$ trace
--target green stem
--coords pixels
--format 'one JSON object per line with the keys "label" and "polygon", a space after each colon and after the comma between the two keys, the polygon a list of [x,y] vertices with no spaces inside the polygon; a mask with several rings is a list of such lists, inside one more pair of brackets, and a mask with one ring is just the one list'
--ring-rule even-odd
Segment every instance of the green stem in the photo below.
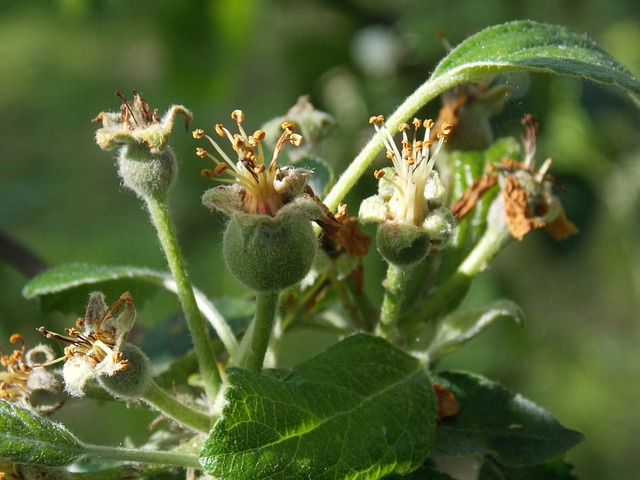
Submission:
{"label": "green stem", "polygon": [[199,432],[205,433],[209,433],[212,420],[208,415],[187,406],[171,395],[153,381],[143,394],[141,398],[167,416],[181,424]]}
{"label": "green stem", "polygon": [[404,299],[406,283],[409,276],[406,269],[392,264],[389,264],[384,285],[385,292],[380,314],[380,321],[376,329],[376,333],[387,340],[392,343],[397,343],[398,339],[398,330],[397,325],[402,303]]}
{"label": "green stem", "polygon": [[[386,122],[387,127],[392,131],[396,131],[400,124],[406,121],[421,108],[440,94],[450,88],[470,79],[462,75],[446,74],[436,78],[431,78],[423,84],[399,106]],[[374,135],[359,154],[340,177],[322,202],[333,212],[370,165],[383,146],[382,142],[378,135]]]}
{"label": "green stem", "polygon": [[279,301],[280,292],[270,293],[261,292],[256,294],[256,311],[252,327],[245,335],[251,335],[249,348],[246,350],[246,354],[239,360],[239,365],[257,372],[262,370],[265,355],[268,347],[272,332],[275,317]]}
{"label": "green stem", "polygon": [[402,329],[405,333],[410,330],[420,322],[425,322],[447,311],[449,307],[459,301],[468,288],[472,280],[480,273],[487,269],[490,263],[512,238],[504,221],[504,213],[496,212],[504,207],[501,201],[491,207],[502,220],[493,225],[490,224],[482,237],[452,275],[438,287],[437,291],[409,315],[403,317]]}
{"label": "green stem", "polygon": [[160,242],[163,249],[171,272],[176,282],[177,293],[183,309],[199,363],[200,372],[202,376],[205,392],[212,403],[221,384],[221,378],[217,368],[216,360],[210,343],[206,324],[198,307],[188,275],[173,223],[170,216],[168,206],[165,200],[149,196],[145,198],[152,221],[157,231]]}
{"label": "green stem", "polygon": [[182,467],[201,468],[197,455],[190,453],[186,453],[171,451],[155,451],[143,449],[136,449],[88,444],[83,444],[89,457],[102,458],[132,462],[161,464]]}

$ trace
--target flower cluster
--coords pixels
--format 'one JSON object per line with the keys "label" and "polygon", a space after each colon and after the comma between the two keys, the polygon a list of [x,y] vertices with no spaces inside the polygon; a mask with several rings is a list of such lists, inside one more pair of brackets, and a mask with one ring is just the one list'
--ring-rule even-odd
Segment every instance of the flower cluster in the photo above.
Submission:
{"label": "flower cluster", "polygon": [[104,295],[100,292],[92,292],[87,305],[85,317],[77,319],[75,328],[65,328],[66,335],[57,334],[42,327],[38,330],[48,338],[54,339],[69,344],[64,350],[64,356],[57,361],[64,361],[63,374],[67,392],[74,396],[82,396],[86,383],[92,378],[103,375],[108,376],[113,376],[128,367],[128,361],[122,358],[121,352],[125,338],[133,326],[137,314],[130,294],[126,291],[112,306],[107,306]]}
{"label": "flower cluster", "polygon": [[229,139],[237,158],[232,160],[218,144],[201,129],[193,131],[194,138],[206,137],[214,147],[221,160],[198,146],[196,153],[199,157],[212,159],[217,166],[213,169],[202,169],[202,175],[214,178],[219,182],[229,184],[229,187],[219,186],[208,190],[203,197],[203,203],[210,208],[219,210],[230,215],[238,212],[274,216],[285,204],[289,203],[304,192],[311,172],[304,168],[278,167],[277,161],[284,145],[288,143],[298,147],[302,141],[302,136],[296,133],[292,122],[285,122],[281,125],[282,131],[270,159],[265,156],[263,145],[266,133],[262,130],[256,130],[252,135],[248,135],[243,128],[244,113],[240,110],[234,110],[230,116],[236,122],[239,133],[233,134],[221,124],[216,124],[215,129],[218,136]]}
{"label": "flower cluster", "polygon": [[236,122],[239,133],[233,134],[220,123],[215,128],[218,135],[229,140],[236,155],[233,161],[218,144],[201,129],[194,131],[194,138],[206,137],[210,141],[220,158],[199,147],[195,152],[199,157],[211,159],[216,165],[214,169],[203,169],[203,175],[216,178],[219,182],[228,184],[214,187],[206,191],[202,198],[203,204],[211,210],[218,210],[230,217],[223,238],[223,254],[228,268],[245,285],[258,292],[273,292],[282,290],[300,281],[308,272],[316,255],[317,241],[310,220],[321,221],[327,217],[326,209],[307,184],[311,171],[303,168],[279,167],[276,162],[285,144],[300,145],[302,137],[294,131],[294,125],[287,121],[281,125],[282,131],[270,159],[266,156],[262,145],[266,135],[263,130],[257,130],[249,136],[243,128],[244,113],[240,110],[234,110],[231,116]]}
{"label": "flower cluster", "polygon": [[[373,173],[379,181],[377,195],[364,200],[360,206],[359,219],[364,222],[376,222],[380,224],[378,231],[378,249],[385,258],[392,263],[403,265],[413,264],[428,255],[430,250],[444,248],[449,242],[455,227],[455,221],[449,210],[442,206],[444,195],[444,188],[434,167],[437,156],[452,130],[451,124],[444,122],[435,135],[437,144],[430,139],[434,125],[432,120],[413,119],[413,133],[411,138],[408,133],[411,129],[410,124],[402,123],[398,130],[402,133],[401,148],[395,144],[392,134],[385,124],[383,116],[373,116],[370,120],[383,142],[386,149],[386,157],[392,161],[393,167],[377,170]],[[425,128],[423,135],[418,135],[421,128]]]}

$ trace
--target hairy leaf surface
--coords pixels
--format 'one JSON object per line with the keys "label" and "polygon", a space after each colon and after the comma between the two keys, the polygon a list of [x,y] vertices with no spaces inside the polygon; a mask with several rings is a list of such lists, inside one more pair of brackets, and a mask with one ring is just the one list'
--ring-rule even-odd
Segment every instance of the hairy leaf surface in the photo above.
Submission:
{"label": "hairy leaf surface", "polygon": [[25,409],[0,399],[0,458],[6,458],[18,463],[52,466],[63,466],[71,463],[80,457],[85,451],[79,441],[63,426],[39,416]]}
{"label": "hairy leaf surface", "polygon": [[424,368],[417,360],[379,338],[364,334],[356,334],[345,339],[318,356],[297,366],[285,381],[237,368],[228,369],[229,387],[222,415],[203,447],[200,460],[206,472],[213,476],[228,479],[376,479],[391,473],[408,473],[421,466],[433,445],[435,430],[435,400],[432,384]]}

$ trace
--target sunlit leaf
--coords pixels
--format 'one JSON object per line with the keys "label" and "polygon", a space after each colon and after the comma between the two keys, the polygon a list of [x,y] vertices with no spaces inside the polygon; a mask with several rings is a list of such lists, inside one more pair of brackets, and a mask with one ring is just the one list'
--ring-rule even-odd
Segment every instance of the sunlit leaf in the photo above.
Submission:
{"label": "sunlit leaf", "polygon": [[18,463],[52,466],[63,466],[71,463],[84,454],[85,450],[78,440],[61,425],[39,416],[25,409],[0,399],[0,458],[6,458]]}
{"label": "sunlit leaf", "polygon": [[518,70],[569,75],[616,86],[636,95],[640,95],[640,82],[594,41],[585,34],[577,34],[563,26],[544,24],[526,20],[506,23],[488,28],[467,39],[450,52],[437,66],[432,75],[432,80],[445,75],[459,77],[464,81],[480,80],[486,74]]}
{"label": "sunlit leaf", "polygon": [[513,394],[496,383],[475,374],[456,372],[445,372],[434,376],[434,381],[442,385],[454,394],[461,407],[460,411],[456,416],[444,420],[438,427],[434,453],[444,455],[492,455],[499,463],[512,467],[519,467],[536,465],[549,461],[583,441],[584,437],[581,433],[565,428],[546,411],[518,394]]}
{"label": "sunlit leaf", "polygon": [[409,473],[422,465],[433,445],[435,425],[435,397],[429,377],[420,362],[380,338],[358,333],[347,338],[316,357],[297,366],[285,380],[234,368],[228,370],[227,402],[220,418],[203,447],[200,460],[206,472],[213,476],[231,480],[252,478],[289,479],[376,479],[391,473]]}

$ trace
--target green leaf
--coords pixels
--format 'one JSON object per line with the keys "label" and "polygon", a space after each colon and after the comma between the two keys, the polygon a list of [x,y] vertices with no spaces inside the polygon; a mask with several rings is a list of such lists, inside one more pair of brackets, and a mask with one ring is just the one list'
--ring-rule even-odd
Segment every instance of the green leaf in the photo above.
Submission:
{"label": "green leaf", "polygon": [[536,72],[561,74],[574,76],[616,86],[636,95],[640,95],[640,82],[625,68],[586,35],[574,33],[565,27],[525,20],[506,23],[488,28],[467,39],[449,53],[438,65],[434,71],[431,80],[445,76],[461,77],[461,81],[476,81],[489,74],[513,70],[526,70]]}
{"label": "green leaf", "polygon": [[573,467],[561,458],[558,458],[543,464],[529,467],[519,468],[507,467],[498,463],[488,456],[482,465],[478,476],[478,480],[577,480],[577,478],[573,473]]}
{"label": "green leaf", "polygon": [[38,298],[42,309],[46,312],[56,310],[68,313],[76,313],[83,308],[91,291],[101,290],[106,296],[108,301],[113,301],[126,291],[130,291],[136,303],[140,303],[145,299],[158,292],[158,288],[169,276],[165,273],[155,271],[144,268],[129,266],[114,266],[74,263],[63,265],[49,269],[30,280],[23,289],[23,295],[28,299]]}
{"label": "green leaf", "polygon": [[0,399],[0,458],[5,458],[18,463],[52,466],[64,466],[73,462],[85,453],[85,449],[77,439],[62,426],[6,401]]}
{"label": "green leaf", "polygon": [[348,337],[319,355],[297,366],[285,381],[236,368],[228,369],[227,402],[220,418],[203,446],[200,460],[207,474],[229,480],[253,478],[286,479],[376,479],[390,473],[409,473],[422,465],[433,445],[435,430],[435,396],[429,377],[420,362],[380,338],[363,333]]}
{"label": "green leaf", "polygon": [[461,406],[461,410],[455,417],[445,420],[438,428],[434,453],[444,455],[492,455],[501,464],[513,467],[537,465],[553,459],[583,441],[584,437],[581,433],[565,428],[547,412],[530,401],[517,394],[513,394],[497,384],[478,375],[458,372],[445,372],[435,376],[434,381],[449,389],[455,395]]}
{"label": "green leaf", "polygon": [[478,308],[462,309],[456,311],[438,322],[435,333],[427,352],[432,363],[436,362],[446,355],[451,353],[464,344],[491,326],[495,321],[503,318],[512,320],[519,324],[524,322],[524,314],[521,309],[516,303],[509,300],[499,300]]}

